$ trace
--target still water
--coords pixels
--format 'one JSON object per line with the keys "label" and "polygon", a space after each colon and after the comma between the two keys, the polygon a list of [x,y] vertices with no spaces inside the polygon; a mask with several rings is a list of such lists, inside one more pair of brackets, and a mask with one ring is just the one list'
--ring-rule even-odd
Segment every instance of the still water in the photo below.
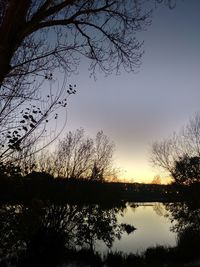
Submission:
{"label": "still water", "polygon": [[[118,224],[124,224],[124,223],[132,225],[137,229],[130,234],[123,232],[120,239],[115,239],[111,248],[109,250],[103,241],[96,241],[94,248],[97,251],[102,255],[106,254],[109,251],[115,252],[132,253],[141,253],[145,251],[148,247],[154,247],[158,245],[169,246],[176,246],[177,240],[177,236],[175,232],[171,231],[173,225],[169,218],[170,213],[167,210],[165,205],[161,203],[127,203],[125,209],[124,209],[116,214]],[[58,267],[79,267],[78,263],[66,263]],[[80,265],[82,266],[89,267],[86,265]],[[176,222],[174,220],[174,225]]]}
{"label": "still water", "polygon": [[[120,240],[115,240],[111,249],[111,251],[120,251],[126,253],[139,253],[143,252],[147,248],[153,246],[159,245],[170,246],[175,246],[176,242],[176,233],[170,231],[172,224],[167,216],[167,212],[163,203],[127,203],[125,208],[122,213],[117,214],[117,219],[119,223],[124,223],[133,225],[136,229],[132,234],[123,233]],[[108,251],[108,249],[102,241],[98,241],[96,244],[95,249],[100,252],[103,253]]]}
{"label": "still water", "polygon": [[1,242],[0,249],[0,262],[7,261],[16,260],[24,255],[30,255],[30,259],[39,260],[41,255],[44,257],[48,255],[47,260],[49,260],[49,252],[56,256],[61,251],[66,248],[80,249],[85,248],[99,252],[102,256],[109,251],[127,253],[143,253],[147,248],[159,245],[172,247],[176,246],[177,240],[177,234],[171,230],[172,227],[177,230],[186,228],[199,230],[200,215],[199,208],[197,209],[193,206],[189,206],[183,203],[172,203],[168,204],[156,203],[129,203],[112,206],[93,204],[81,206],[77,204],[64,204],[48,203],[44,205],[38,201],[30,205],[2,205],[0,209],[0,238]]}

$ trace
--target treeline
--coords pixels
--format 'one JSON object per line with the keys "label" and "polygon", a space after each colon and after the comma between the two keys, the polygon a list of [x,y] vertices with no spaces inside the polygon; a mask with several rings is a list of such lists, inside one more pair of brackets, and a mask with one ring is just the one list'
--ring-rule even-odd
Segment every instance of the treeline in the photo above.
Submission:
{"label": "treeline", "polygon": [[[122,183],[116,182],[118,173],[113,166],[114,143],[100,130],[94,138],[89,137],[82,128],[75,131],[66,133],[65,137],[57,142],[54,149],[43,151],[38,154],[31,147],[26,151],[18,155],[17,161],[10,160],[0,163],[0,201],[14,201],[25,202],[35,198],[54,201],[77,202],[99,202],[146,201],[158,201],[162,202],[179,201],[190,199],[196,199],[198,202],[198,195],[200,191],[199,168],[200,164],[199,157],[194,156],[186,158],[183,143],[181,149],[171,141],[155,144],[153,148],[154,162],[162,163],[161,159],[166,163],[165,167],[171,162],[169,173],[173,179],[174,183],[170,185],[127,183]],[[200,125],[200,121],[197,116],[191,127],[186,129],[193,129],[193,125]],[[183,151],[183,157],[175,158],[176,154],[174,151]],[[170,153],[162,154],[170,149]],[[192,135],[188,133],[187,138]],[[172,159],[170,155],[175,155]],[[187,139],[188,143],[192,143]]]}
{"label": "treeline", "polygon": [[35,199],[49,200],[55,202],[85,203],[90,202],[100,203],[105,202],[124,202],[128,201],[141,202],[154,202],[158,201],[162,202],[179,201],[190,199],[191,197],[198,200],[200,189],[200,184],[198,183],[188,186],[171,184],[171,185],[148,184],[130,183],[111,182],[101,181],[95,181],[83,179],[77,179],[55,178],[49,174],[44,172],[33,172],[23,177],[23,176],[4,177],[0,179],[0,201],[5,202],[28,202]]}
{"label": "treeline", "polygon": [[[96,134],[95,139],[86,135],[83,129],[77,129],[76,131],[67,133],[64,138],[58,141],[54,149],[43,151],[38,154],[30,149],[23,152],[16,162],[8,161],[0,163],[0,201],[16,202],[24,202],[36,199],[50,200],[56,202],[60,201],[81,203],[88,202],[113,202],[132,201],[140,202],[151,201],[170,202],[195,199],[199,202],[198,197],[200,190],[199,170],[200,162],[198,157],[171,159],[171,176],[175,182],[171,185],[126,183],[117,182],[117,172],[113,165],[113,159],[114,145],[106,135],[101,131]],[[171,149],[171,142],[154,145],[154,153],[155,159],[163,159],[162,152],[166,151],[166,146]],[[164,162],[170,162],[166,154],[164,158]]]}

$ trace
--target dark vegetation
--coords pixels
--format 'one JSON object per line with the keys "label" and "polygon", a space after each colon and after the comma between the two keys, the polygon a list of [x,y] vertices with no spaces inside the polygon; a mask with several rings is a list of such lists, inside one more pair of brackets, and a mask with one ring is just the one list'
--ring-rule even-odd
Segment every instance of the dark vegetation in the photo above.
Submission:
{"label": "dark vegetation", "polygon": [[[49,139],[47,130],[49,119],[58,120],[59,110],[66,111],[68,97],[76,92],[75,86],[70,85],[66,91],[66,76],[75,71],[82,56],[90,60],[90,72],[94,75],[97,68],[107,74],[114,72],[119,73],[121,67],[132,72],[140,65],[142,54],[142,44],[135,38],[135,33],[144,29],[151,23],[151,10],[142,9],[143,4],[150,1],[109,0],[73,1],[1,0],[0,7],[0,137],[0,266],[56,266],[60,263],[73,261],[94,266],[156,266],[179,264],[194,261],[199,258],[199,203],[199,165],[200,160],[198,131],[190,131],[194,128],[198,130],[200,123],[198,118],[189,125],[183,147],[176,143],[177,138],[154,146],[154,162],[169,172],[175,180],[174,185],[154,185],[111,183],[106,182],[108,177],[113,177],[114,173],[111,164],[113,146],[101,131],[97,135],[95,141],[84,137],[81,130],[69,134],[60,142],[55,154],[45,158],[45,164],[36,167],[33,155],[55,140],[62,131],[66,123],[59,129],[55,126],[55,135]],[[156,247],[147,249],[142,255],[127,255],[119,253],[109,253],[102,258],[95,250],[95,242],[102,239],[109,249],[114,240],[121,237],[123,232],[130,234],[135,230],[132,225],[121,224],[117,222],[116,214],[124,209],[126,201],[164,201],[172,217],[177,220],[178,241],[175,248]],[[59,71],[63,72],[63,82],[58,91],[54,90],[58,81],[54,74]],[[165,2],[172,9],[173,1],[156,0],[155,3]],[[42,97],[43,88],[49,86],[49,92]],[[38,164],[45,155],[41,155]],[[184,203],[191,199],[193,203]],[[45,144],[41,147],[41,139]]]}
{"label": "dark vegetation", "polygon": [[1,202],[20,203],[30,203],[32,199],[48,200],[53,202],[76,203],[124,203],[128,201],[139,201],[143,202],[147,201],[174,202],[192,199],[198,201],[198,196],[200,189],[200,185],[197,178],[193,179],[200,170],[198,164],[198,160],[187,160],[176,162],[173,175],[177,177],[182,177],[178,181],[174,178],[174,183],[169,185],[153,184],[125,183],[118,182],[112,178],[117,176],[117,172],[112,164],[114,145],[102,131],[98,132],[95,138],[86,137],[83,129],[78,129],[74,132],[70,132],[61,140],[59,140],[55,148],[52,152],[46,151],[38,155],[33,155],[30,158],[21,160],[16,163],[8,162],[0,164],[0,198]]}
{"label": "dark vegetation", "polygon": [[[0,183],[0,240],[1,244],[0,257],[0,265],[5,266],[57,266],[63,263],[72,262],[94,266],[166,266],[180,266],[186,263],[190,264],[199,260],[200,224],[200,203],[199,199],[200,185],[198,178],[199,168],[199,161],[195,158],[175,160],[173,172],[174,183],[169,185],[108,182],[108,178],[115,174],[112,165],[113,145],[101,130],[94,140],[88,137],[84,138],[84,130],[78,130],[73,133],[68,133],[64,139],[59,141],[55,151],[51,154],[42,154],[37,158],[31,158],[31,161],[24,160],[16,164],[7,162],[0,165],[1,178]],[[164,202],[171,221],[177,221],[172,230],[177,232],[177,245],[173,247],[160,247],[149,248],[142,254],[131,254],[127,255],[119,252],[109,252],[103,256],[96,251],[96,242],[101,239],[110,249],[115,239],[120,239],[123,233],[130,234],[135,231],[134,225],[120,224],[117,220],[117,214],[122,213],[128,201],[133,202],[157,201]],[[180,177],[179,181],[174,177]]]}
{"label": "dark vegetation", "polygon": [[33,199],[50,200],[48,201],[71,203],[86,203],[90,202],[97,203],[107,202],[111,203],[138,202],[178,202],[191,199],[191,197],[197,201],[199,201],[200,185],[199,183],[192,184],[191,186],[178,185],[163,185],[147,184],[129,183],[98,181],[94,181],[82,179],[75,179],[55,178],[47,173],[33,172],[23,177],[18,174],[11,176],[2,176],[0,182],[0,201],[6,203],[24,203],[29,202]]}
{"label": "dark vegetation", "polygon": [[55,204],[34,199],[30,204],[22,205],[1,205],[0,210],[1,245],[0,260],[1,266],[38,266],[61,266],[58,264],[75,262],[79,266],[111,266],[127,267],[136,266],[183,266],[184,263],[188,266],[196,266],[199,259],[200,226],[200,207],[195,203],[190,203],[186,202],[165,204],[167,210],[171,220],[176,220],[173,231],[177,231],[177,245],[174,247],[169,247],[157,246],[149,248],[141,254],[127,254],[119,252],[109,252],[104,255],[100,255],[96,250],[96,241],[101,240],[110,248],[115,239],[119,239],[125,230],[129,235],[136,229],[132,226],[117,223],[116,215],[125,209],[124,205],[113,206],[104,204],[89,204],[81,206],[80,204]]}
{"label": "dark vegetation", "polygon": [[[120,266],[124,267],[135,266],[181,266],[186,263],[194,263],[199,260],[200,224],[199,182],[188,185],[173,184],[169,185],[147,184],[134,184],[100,181],[96,180],[56,178],[46,172],[32,172],[22,177],[20,169],[12,165],[6,167],[2,165],[0,193],[1,198],[0,215],[0,236],[1,248],[0,262],[1,266],[58,266],[63,263],[72,262],[85,266]],[[142,254],[126,254],[118,252],[109,252],[103,256],[96,251],[96,241],[101,240],[111,249],[114,239],[120,239],[123,232],[130,234],[135,230],[134,226],[125,224],[118,224],[116,215],[126,209],[126,201],[160,201],[164,202],[169,215],[169,219],[177,222],[172,230],[177,232],[177,247],[166,247],[158,246],[149,248]]]}
{"label": "dark vegetation", "polygon": [[[115,0],[93,0],[89,1],[81,0],[72,0],[68,1],[62,0],[55,1],[45,0],[22,0],[18,1],[12,0],[0,0],[0,7],[0,112],[0,151],[1,161],[5,162],[9,159],[25,158],[25,149],[30,156],[29,150],[34,145],[35,150],[39,150],[56,139],[63,129],[66,123],[66,119],[56,123],[61,111],[63,116],[66,112],[69,95],[77,93],[75,87],[70,84],[66,91],[66,79],[77,70],[80,60],[85,59],[89,64],[89,71],[93,76],[98,69],[106,74],[119,73],[121,69],[132,72],[140,66],[142,54],[142,43],[135,37],[135,33],[144,29],[151,23],[150,15],[151,10],[142,9],[143,1]],[[48,126],[49,119],[54,125],[54,135]],[[58,127],[61,123],[63,127]]]}
{"label": "dark vegetation", "polygon": [[196,114],[179,132],[175,133],[170,137],[158,142],[154,142],[152,150],[152,161],[155,166],[159,167],[166,172],[172,177],[176,185],[183,185],[195,187],[200,183],[200,135],[200,115]]}

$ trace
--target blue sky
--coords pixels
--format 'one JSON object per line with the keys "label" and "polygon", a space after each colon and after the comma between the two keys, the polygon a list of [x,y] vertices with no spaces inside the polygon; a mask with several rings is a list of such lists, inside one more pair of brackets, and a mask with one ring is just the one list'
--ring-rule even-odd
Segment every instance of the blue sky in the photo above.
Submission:
{"label": "blue sky", "polygon": [[152,180],[155,174],[159,174],[159,170],[154,169],[151,165],[150,160],[151,145],[153,141],[159,140],[182,127],[194,114],[200,110],[200,33],[199,29],[200,23],[200,1],[196,0],[184,1],[179,0],[175,9],[171,10],[162,4],[157,7],[153,14],[152,24],[146,31],[138,33],[137,37],[141,40],[144,40],[144,48],[145,52],[142,59],[142,64],[136,73],[126,73],[122,71],[120,76],[113,74],[107,77],[101,73],[97,73],[96,77],[96,81],[89,77],[88,66],[86,60],[83,60],[80,65],[78,74],[68,78],[69,82],[77,85],[78,93],[70,99],[68,113],[68,120],[66,131],[73,130],[82,127],[89,135],[94,136],[98,130],[102,130],[116,143],[115,157],[115,166],[123,170],[120,178],[130,179],[141,182],[148,182]]}

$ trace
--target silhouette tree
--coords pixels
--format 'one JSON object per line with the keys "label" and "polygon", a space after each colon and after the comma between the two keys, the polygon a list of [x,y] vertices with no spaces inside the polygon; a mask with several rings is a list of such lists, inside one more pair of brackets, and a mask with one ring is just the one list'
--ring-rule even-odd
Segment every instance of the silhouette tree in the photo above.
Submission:
{"label": "silhouette tree", "polygon": [[200,182],[200,157],[192,157],[184,156],[184,157],[180,159],[181,160],[175,162],[175,167],[173,173],[174,173],[173,175],[174,179],[177,184],[181,184],[190,185],[194,183]]}
{"label": "silhouette tree", "polygon": [[[43,137],[49,117],[57,118],[56,111],[58,107],[65,107],[67,96],[75,92],[71,85],[67,91],[65,90],[66,84],[65,78],[61,87],[53,96],[52,87],[56,80],[54,73],[58,70],[68,75],[75,70],[79,62],[79,57],[86,56],[91,62],[90,69],[93,74],[97,67],[108,74],[115,70],[118,72],[121,66],[128,70],[134,70],[140,63],[140,59],[142,54],[140,42],[136,40],[134,33],[145,27],[148,23],[149,13],[142,12],[140,1],[119,0],[115,1],[110,0],[92,1],[75,0],[65,1],[34,0],[30,1],[24,0],[3,0],[0,4],[0,128],[1,135],[2,161],[14,152],[22,150],[27,144],[31,135],[31,143],[38,141],[39,137]],[[50,89],[46,96],[41,98],[41,87],[46,87],[49,83]],[[34,135],[41,125],[41,131]],[[30,102],[35,103],[30,106],[25,103]],[[38,105],[44,108],[37,110]],[[53,140],[58,136],[54,135]]]}
{"label": "silhouette tree", "polygon": [[97,166],[96,162],[94,162],[94,165],[91,172],[91,178],[90,176],[91,181],[103,181],[103,175],[101,171]]}
{"label": "silhouette tree", "polygon": [[151,184],[161,184],[161,179],[160,175],[156,175],[156,177],[155,175],[152,181]]}
{"label": "silhouette tree", "polygon": [[[54,96],[50,94],[43,98],[32,98],[32,96],[24,97],[18,96],[14,95],[11,97],[7,94],[0,97],[0,154],[1,162],[15,162],[28,156],[29,157],[56,139],[62,131],[67,123],[65,119],[62,126],[58,127],[57,121],[59,110],[62,109],[65,113],[66,111],[67,100],[70,95],[75,93],[75,89],[73,89],[72,85],[69,85],[69,90],[65,92],[63,83],[62,88],[58,89]],[[54,126],[54,129],[55,134],[50,136],[47,130],[49,120],[53,120],[56,122],[50,125],[52,131]],[[43,137],[47,140],[43,144],[37,147]],[[32,150],[33,145],[35,145],[35,151]]]}
{"label": "silhouette tree", "polygon": [[54,172],[56,176],[68,178],[74,178],[78,179],[84,176],[85,178],[88,174],[88,173],[92,167],[92,164],[94,152],[94,144],[92,138],[86,137],[83,129],[78,129],[74,132],[68,132],[65,137],[61,140],[59,140],[57,148],[54,153],[54,159],[53,157],[54,165]]}
{"label": "silhouette tree", "polygon": [[62,260],[63,252],[66,249],[86,248],[94,249],[97,241],[102,240],[110,248],[113,242],[116,238],[120,238],[122,233],[127,230],[128,225],[121,225],[117,220],[117,213],[124,209],[121,207],[109,208],[96,205],[88,205],[84,206],[72,205],[67,204],[63,205],[47,203],[46,204],[39,200],[35,200],[29,205],[18,205],[14,206],[0,205],[0,249],[0,265],[4,262],[10,263],[26,263],[21,266],[37,266],[41,265],[56,266],[59,261]]}
{"label": "silhouette tree", "polygon": [[102,132],[104,131],[99,131],[96,136],[94,144],[95,144],[94,164],[94,167],[96,167],[96,171],[98,171],[98,175],[97,174],[96,178],[98,177],[100,181],[101,180],[103,179],[107,176],[113,176],[114,172],[113,171],[112,164],[114,149],[114,143],[110,141],[108,137]]}
{"label": "silhouette tree", "polygon": [[160,142],[154,142],[152,149],[152,161],[155,166],[160,167],[166,171],[171,175],[175,182],[179,184],[189,184],[199,182],[200,172],[199,164],[200,164],[199,157],[200,159],[200,115],[196,114],[194,118],[190,120],[188,124],[178,133],[174,133],[171,137]]}
{"label": "silhouette tree", "polygon": [[[1,1],[0,12],[0,33],[2,37],[0,43],[0,84],[2,84],[6,78],[16,77],[48,70],[58,67],[67,69],[69,73],[72,69],[72,65],[77,63],[73,53],[78,52],[93,61],[91,68],[94,69],[98,65],[103,71],[108,72],[114,69],[118,69],[122,63],[125,68],[133,70],[138,64],[142,53],[138,51],[142,45],[135,38],[133,34],[137,31],[142,29],[147,23],[148,14],[142,14],[140,1],[123,1],[119,0],[115,1],[108,0],[96,1],[97,0],[87,1],[78,0],[52,2],[48,0],[39,1],[35,0],[29,1],[24,0],[18,1]],[[47,36],[52,38],[48,39],[51,43],[47,41]]]}
{"label": "silhouette tree", "polygon": [[195,201],[191,198],[189,202],[175,203],[169,203],[165,204],[166,209],[167,211],[167,215],[171,221],[172,225],[171,230],[177,233],[177,246],[176,250],[177,258],[180,257],[181,260],[187,262],[193,262],[199,260],[199,253],[200,231],[200,207],[199,202],[195,200]]}
{"label": "silhouette tree", "polygon": [[10,178],[20,177],[21,175],[21,171],[20,167],[15,165],[11,163],[10,164],[6,164],[0,163],[0,174],[1,178],[6,177],[4,178],[12,177]]}
{"label": "silhouette tree", "polygon": [[76,179],[85,178],[89,180],[98,181],[102,181],[110,177],[116,173],[113,167],[112,161],[114,149],[114,145],[109,139],[102,131],[98,132],[95,138],[93,139],[85,135],[84,129],[78,129],[73,132],[68,132],[64,138],[58,141],[58,144],[53,152],[48,154],[47,152],[43,153],[36,158],[36,165],[39,171],[43,171],[51,174],[57,177],[62,177]]}
{"label": "silhouette tree", "polygon": [[[80,60],[84,55],[90,62],[90,72],[94,75],[96,68],[108,74],[114,71],[119,72],[121,67],[128,71],[133,71],[139,66],[142,54],[141,47],[142,43],[136,39],[135,33],[143,29],[150,24],[150,13],[143,4],[147,1],[113,0],[93,0],[89,1],[77,0],[60,0],[56,1],[46,0],[28,0],[1,0],[0,5],[0,128],[0,132],[4,135],[1,143],[3,158],[7,158],[11,154],[22,149],[30,143],[30,135],[33,145],[33,140],[38,141],[39,137],[43,137],[46,130],[48,121],[47,117],[57,118],[56,109],[67,105],[66,99],[69,94],[75,93],[71,86],[65,91],[66,80],[63,78],[63,84],[56,94],[52,92],[52,87],[60,82],[54,77],[58,71],[67,75],[76,70]],[[41,89],[49,85],[49,93],[44,97]],[[33,106],[39,106],[43,110],[36,110]],[[39,134],[36,130],[41,127]],[[30,101],[35,104],[29,106]],[[169,7],[172,1],[168,0]],[[154,0],[159,3],[164,1]],[[58,136],[54,135],[53,140]]]}

